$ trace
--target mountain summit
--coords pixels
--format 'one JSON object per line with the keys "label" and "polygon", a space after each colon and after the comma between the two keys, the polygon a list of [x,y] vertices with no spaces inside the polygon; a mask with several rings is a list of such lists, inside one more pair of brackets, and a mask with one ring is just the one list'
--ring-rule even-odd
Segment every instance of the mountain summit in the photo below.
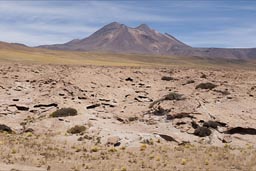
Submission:
{"label": "mountain summit", "polygon": [[117,22],[113,22],[107,25],[106,25],[88,37],[83,39],[76,39],[69,42],[62,44],[48,45],[38,46],[41,48],[60,50],[88,51],[106,52],[123,53],[155,54],[160,55],[170,55],[181,56],[207,58],[215,58],[238,59],[243,59],[256,58],[256,48],[246,49],[242,49],[236,48],[231,49],[219,48],[195,48],[191,47],[180,41],[171,35],[167,33],[163,34],[156,31],[145,24],[142,24],[137,27],[133,28],[127,26],[123,24]]}
{"label": "mountain summit", "polygon": [[146,24],[142,24],[136,28],[132,28],[120,23],[114,22],[103,27],[88,37],[80,40],[73,40],[64,44],[49,45],[41,46],[40,47],[52,49],[69,50],[92,51],[103,51],[107,52],[128,53],[135,53],[158,54],[168,54],[171,49],[180,48],[189,48],[189,46],[179,41],[170,35],[162,34],[152,29],[148,26]]}

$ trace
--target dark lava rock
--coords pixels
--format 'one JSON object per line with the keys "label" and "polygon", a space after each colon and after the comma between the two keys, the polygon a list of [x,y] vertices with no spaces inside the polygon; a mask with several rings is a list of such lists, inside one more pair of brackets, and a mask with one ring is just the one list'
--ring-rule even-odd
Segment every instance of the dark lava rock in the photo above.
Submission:
{"label": "dark lava rock", "polygon": [[185,99],[182,94],[176,93],[177,92],[172,92],[168,94],[164,97],[164,100],[184,100]]}
{"label": "dark lava rock", "polygon": [[206,74],[203,74],[199,77],[201,78],[205,78],[206,79],[207,78]]}
{"label": "dark lava rock", "polygon": [[55,103],[51,103],[49,104],[39,104],[34,106],[34,108],[47,107],[56,107],[59,105]]}
{"label": "dark lava rock", "polygon": [[208,82],[209,83],[201,83],[195,87],[197,88],[195,89],[200,89],[198,88],[203,89],[207,89],[211,90],[215,88],[216,87],[218,86],[212,83]]}
{"label": "dark lava rock", "polygon": [[220,127],[224,127],[228,124],[216,121],[210,121],[212,120],[205,122],[203,124],[204,127],[217,129],[218,125]]}
{"label": "dark lava rock", "polygon": [[18,110],[24,111],[28,111],[29,109],[29,107],[27,106],[15,105]]}
{"label": "dark lava rock", "polygon": [[127,81],[133,82],[133,79],[129,77],[124,80]]}
{"label": "dark lava rock", "polygon": [[200,126],[196,128],[194,132],[194,135],[201,137],[205,137],[211,135],[212,131],[208,128],[203,126],[204,127],[200,127]]}
{"label": "dark lava rock", "polygon": [[100,104],[95,104],[85,107],[88,109],[92,109],[100,106]]}
{"label": "dark lava rock", "polygon": [[174,78],[170,76],[163,76],[161,79],[161,80],[168,81],[174,80]]}
{"label": "dark lava rock", "polygon": [[0,132],[5,132],[12,133],[13,132],[11,128],[3,124],[0,124]]}
{"label": "dark lava rock", "polygon": [[235,128],[230,128],[224,133],[229,134],[237,134],[246,135],[244,134],[252,135],[256,135],[256,130],[255,128],[251,128],[237,127],[233,127]]}
{"label": "dark lava rock", "polygon": [[191,84],[196,82],[193,80],[189,80],[185,83],[187,84]]}

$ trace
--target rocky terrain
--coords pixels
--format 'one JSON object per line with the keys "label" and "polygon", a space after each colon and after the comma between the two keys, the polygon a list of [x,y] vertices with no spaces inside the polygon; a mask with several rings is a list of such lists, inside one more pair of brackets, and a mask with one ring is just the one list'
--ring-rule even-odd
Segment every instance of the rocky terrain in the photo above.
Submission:
{"label": "rocky terrain", "polygon": [[256,132],[255,122],[256,118],[256,72],[252,70],[232,69],[197,69],[185,67],[161,67],[157,68],[137,67],[110,67],[98,66],[19,64],[0,63],[0,170],[64,170],[119,170],[123,171],[131,170],[256,170],[256,164],[255,138]]}

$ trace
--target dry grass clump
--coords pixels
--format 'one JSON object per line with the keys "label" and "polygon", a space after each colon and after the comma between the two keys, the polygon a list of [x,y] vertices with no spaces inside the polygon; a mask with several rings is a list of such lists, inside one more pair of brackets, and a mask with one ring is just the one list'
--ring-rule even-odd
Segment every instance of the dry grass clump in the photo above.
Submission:
{"label": "dry grass clump", "polygon": [[62,108],[54,112],[49,116],[51,117],[62,117],[73,116],[77,115],[77,110],[73,108]]}
{"label": "dry grass clump", "polygon": [[86,129],[86,127],[81,125],[82,126],[79,125],[77,125],[73,127],[68,130],[67,132],[73,134],[78,134],[84,132]]}

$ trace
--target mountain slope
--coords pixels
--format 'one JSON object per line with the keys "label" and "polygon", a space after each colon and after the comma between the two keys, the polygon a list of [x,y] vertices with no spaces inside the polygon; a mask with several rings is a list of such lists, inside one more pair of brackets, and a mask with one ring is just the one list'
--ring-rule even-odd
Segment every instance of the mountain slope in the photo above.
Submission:
{"label": "mountain slope", "polygon": [[135,28],[131,28],[116,22],[107,25],[97,31],[87,38],[80,40],[75,40],[68,42],[64,44],[51,45],[41,46],[39,47],[53,49],[69,50],[92,51],[104,51],[124,53],[136,53],[157,54],[163,54],[167,55],[169,49],[174,48],[190,48],[189,46],[179,41],[173,37],[169,35],[160,33],[148,27],[147,25],[143,24]]}
{"label": "mountain slope", "polygon": [[88,37],[80,40],[76,39],[69,42],[63,44],[47,45],[39,46],[40,48],[44,48],[58,50],[90,51],[104,52],[125,53],[151,54],[162,55],[170,55],[190,57],[211,58],[238,59],[241,60],[256,59],[256,48],[246,49],[241,49],[209,48],[193,48],[178,40],[174,37],[166,33],[162,34],[148,27],[147,25],[143,24],[135,28],[131,28],[117,22],[113,22],[105,26]]}

